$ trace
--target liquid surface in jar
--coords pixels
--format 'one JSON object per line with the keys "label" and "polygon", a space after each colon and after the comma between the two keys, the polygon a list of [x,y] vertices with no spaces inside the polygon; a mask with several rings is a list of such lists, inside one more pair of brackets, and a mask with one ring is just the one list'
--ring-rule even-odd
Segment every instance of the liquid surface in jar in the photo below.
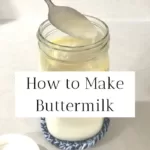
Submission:
{"label": "liquid surface in jar", "polygon": [[[109,61],[108,54],[107,50],[100,53],[99,53],[97,57],[90,60],[84,62],[80,62],[80,60],[83,60],[85,56],[84,53],[80,53],[80,51],[76,54],[75,54],[71,52],[71,48],[67,51],[69,52],[64,52],[57,50],[56,49],[60,49],[60,45],[63,46],[70,46],[74,47],[79,46],[83,46],[92,44],[92,41],[86,40],[75,39],[71,37],[67,36],[69,37],[63,37],[52,41],[53,43],[58,44],[58,45],[55,45],[55,49],[52,49],[49,48],[49,49],[43,46],[40,51],[40,70],[43,71],[107,71],[109,68]],[[74,60],[77,62],[72,62]]]}

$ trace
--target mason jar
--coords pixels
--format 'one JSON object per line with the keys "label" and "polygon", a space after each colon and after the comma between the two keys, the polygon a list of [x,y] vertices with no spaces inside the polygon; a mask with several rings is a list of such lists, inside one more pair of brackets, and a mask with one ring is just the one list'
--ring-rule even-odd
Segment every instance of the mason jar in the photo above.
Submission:
{"label": "mason jar", "polygon": [[[90,16],[85,15],[97,29],[98,33],[102,36],[94,42],[89,40],[77,39],[70,37],[64,33],[57,29],[47,20],[43,22],[40,26],[37,34],[39,49],[39,58],[40,56],[39,65],[39,70],[42,71],[109,71],[109,56],[108,52],[110,39],[108,26],[101,20],[97,18]],[[83,140],[89,138],[99,132],[102,126],[104,118],[60,118],[48,117],[46,119],[47,127],[50,133],[57,138],[63,140],[74,141]]]}

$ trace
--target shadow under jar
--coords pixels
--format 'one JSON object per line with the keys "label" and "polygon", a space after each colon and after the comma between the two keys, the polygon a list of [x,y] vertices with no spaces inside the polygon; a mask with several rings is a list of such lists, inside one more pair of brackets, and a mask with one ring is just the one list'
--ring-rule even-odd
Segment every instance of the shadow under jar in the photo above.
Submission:
{"label": "shadow under jar", "polygon": [[[86,16],[95,26],[102,37],[95,42],[87,40],[75,39],[63,33],[57,29],[47,20],[43,22],[40,26],[37,34],[39,47],[40,63],[39,67],[40,71],[109,71],[109,57],[108,53],[109,45],[109,30],[106,24],[102,21],[94,17],[90,16]],[[91,137],[98,133],[102,127],[104,118],[60,118],[48,117],[46,119],[47,127],[50,133],[57,138],[62,140],[75,141],[83,140]]]}

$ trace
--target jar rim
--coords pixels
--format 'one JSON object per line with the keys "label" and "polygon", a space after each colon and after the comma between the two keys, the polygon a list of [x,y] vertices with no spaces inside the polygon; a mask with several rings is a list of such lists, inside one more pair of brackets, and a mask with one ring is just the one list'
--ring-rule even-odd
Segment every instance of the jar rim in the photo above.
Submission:
{"label": "jar rim", "polygon": [[63,48],[69,49],[71,48],[73,53],[73,51],[76,52],[80,50],[77,50],[75,49],[84,48],[84,50],[80,49],[81,50],[79,51],[84,51],[92,48],[88,48],[94,46],[98,44],[99,45],[105,41],[105,40],[109,35],[109,28],[107,24],[103,21],[100,19],[99,18],[88,15],[83,14],[86,16],[84,17],[88,17],[94,19],[99,22],[103,24],[106,29],[106,32],[102,38],[97,41],[93,43],[81,46],[67,46],[59,44],[57,44],[46,39],[42,34],[42,28],[45,24],[45,23],[49,22],[49,27],[50,26],[52,25],[49,21],[48,19],[42,22],[39,27],[37,33],[37,37],[40,42],[42,40],[46,42],[44,43],[48,46],[52,45],[53,46],[59,46],[60,48],[56,50],[67,51],[69,50],[60,49]]}

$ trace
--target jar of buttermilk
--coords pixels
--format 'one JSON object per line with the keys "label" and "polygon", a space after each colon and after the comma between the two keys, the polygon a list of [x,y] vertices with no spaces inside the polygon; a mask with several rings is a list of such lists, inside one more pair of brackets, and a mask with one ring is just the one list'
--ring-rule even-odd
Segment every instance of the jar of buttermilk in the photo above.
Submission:
{"label": "jar of buttermilk", "polygon": [[[97,32],[102,36],[94,42],[90,40],[80,39],[76,39],[67,35],[63,33],[57,29],[47,20],[43,22],[40,26],[37,34],[40,53],[40,63],[39,67],[40,71],[109,71],[109,58],[108,54],[109,44],[109,30],[106,24],[102,21],[94,17],[90,16],[86,16],[97,29]],[[103,123],[104,118],[59,118],[49,117],[44,119],[46,119],[47,127],[50,133],[55,137],[61,140],[74,141],[78,141],[87,139],[95,135],[101,130]]]}

